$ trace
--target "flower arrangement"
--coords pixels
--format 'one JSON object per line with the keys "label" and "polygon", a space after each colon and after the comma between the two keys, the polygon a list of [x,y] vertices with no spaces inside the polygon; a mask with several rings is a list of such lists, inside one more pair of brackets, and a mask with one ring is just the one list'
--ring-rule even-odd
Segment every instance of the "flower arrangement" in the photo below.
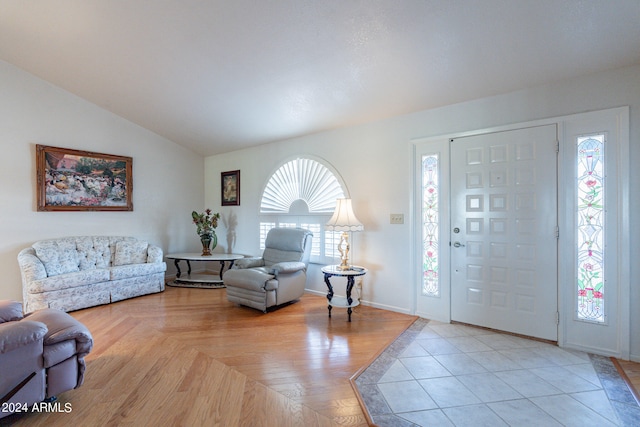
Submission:
{"label": "flower arrangement", "polygon": [[193,222],[197,228],[197,234],[201,236],[215,234],[214,230],[217,228],[220,215],[219,213],[212,213],[211,209],[206,209],[204,213],[200,214],[195,211],[192,212],[192,216]]}

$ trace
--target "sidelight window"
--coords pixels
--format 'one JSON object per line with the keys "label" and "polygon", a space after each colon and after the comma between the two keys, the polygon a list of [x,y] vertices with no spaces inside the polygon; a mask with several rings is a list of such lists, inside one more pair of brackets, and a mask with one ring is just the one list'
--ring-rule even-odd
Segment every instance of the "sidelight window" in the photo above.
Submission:
{"label": "sidelight window", "polygon": [[577,319],[602,323],[605,319],[604,304],[605,295],[604,262],[605,252],[604,241],[606,208],[604,195],[605,189],[604,158],[605,134],[577,137],[577,177],[576,181],[577,209]]}
{"label": "sidelight window", "polygon": [[439,186],[438,155],[432,154],[423,156],[422,161],[422,248],[423,254],[422,258],[423,268],[422,293],[427,296],[439,296],[440,292],[439,271],[438,267],[439,247]]}

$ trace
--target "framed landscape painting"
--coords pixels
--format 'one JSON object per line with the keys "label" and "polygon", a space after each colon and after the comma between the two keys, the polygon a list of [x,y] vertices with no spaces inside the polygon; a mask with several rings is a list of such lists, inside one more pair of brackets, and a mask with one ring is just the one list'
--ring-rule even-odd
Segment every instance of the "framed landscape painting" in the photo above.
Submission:
{"label": "framed landscape painting", "polygon": [[224,172],[221,173],[221,201],[222,206],[240,206],[240,170]]}
{"label": "framed landscape painting", "polygon": [[128,157],[40,145],[36,145],[37,193],[37,211],[133,211],[132,194],[132,158]]}

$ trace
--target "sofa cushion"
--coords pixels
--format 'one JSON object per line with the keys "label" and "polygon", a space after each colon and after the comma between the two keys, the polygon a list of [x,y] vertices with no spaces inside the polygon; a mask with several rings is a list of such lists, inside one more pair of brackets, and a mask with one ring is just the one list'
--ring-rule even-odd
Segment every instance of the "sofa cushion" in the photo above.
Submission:
{"label": "sofa cushion", "polygon": [[42,261],[48,276],[52,276],[79,271],[79,262],[76,247],[76,243],[74,238],[64,238],[66,239],[46,240],[37,242],[33,244],[37,257]]}
{"label": "sofa cushion", "polygon": [[110,274],[108,269],[96,269],[94,270],[86,270],[73,273],[62,274],[33,281],[27,284],[27,291],[32,294],[53,291],[70,288],[80,287],[97,283],[109,281]]}
{"label": "sofa cushion", "polygon": [[130,278],[132,277],[145,276],[156,273],[163,273],[166,269],[166,263],[162,262],[163,263],[150,263],[127,265],[116,266],[109,268],[110,276],[110,281]]}
{"label": "sofa cushion", "polygon": [[76,238],[76,247],[78,252],[79,266],[80,270],[86,270],[100,268],[106,268],[111,265],[112,257],[111,242],[109,237],[103,236],[84,236]]}
{"label": "sofa cushion", "polygon": [[116,243],[115,256],[113,266],[119,266],[137,264],[142,264],[147,262],[147,257],[148,243],[144,241],[123,240]]}
{"label": "sofa cushion", "polygon": [[45,308],[52,308],[64,311],[69,311],[81,309],[98,305],[107,304],[111,303],[110,284],[108,281],[98,283],[85,286],[63,289],[47,292],[33,294],[28,292],[26,296],[29,302],[27,305],[32,312]]}

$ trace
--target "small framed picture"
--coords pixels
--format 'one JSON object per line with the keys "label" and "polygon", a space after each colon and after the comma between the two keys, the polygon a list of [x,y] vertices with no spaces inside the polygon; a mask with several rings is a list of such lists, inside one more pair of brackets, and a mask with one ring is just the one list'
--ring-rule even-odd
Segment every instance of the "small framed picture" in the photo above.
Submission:
{"label": "small framed picture", "polygon": [[240,206],[240,170],[221,172],[221,196],[222,206]]}

